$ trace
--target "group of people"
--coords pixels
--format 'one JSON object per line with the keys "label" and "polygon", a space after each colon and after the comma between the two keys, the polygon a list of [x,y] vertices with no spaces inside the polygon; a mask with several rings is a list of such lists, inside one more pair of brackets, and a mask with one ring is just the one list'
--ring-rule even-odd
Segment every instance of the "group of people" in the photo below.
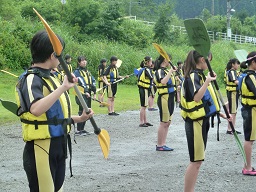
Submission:
{"label": "group of people", "polygon": [[[77,58],[78,67],[73,71],[71,83],[62,71],[46,31],[39,31],[34,36],[31,42],[30,47],[33,64],[21,78],[16,87],[17,103],[19,107],[18,111],[22,124],[23,138],[26,143],[23,155],[23,165],[28,179],[30,191],[61,191],[63,187],[66,166],[65,162],[68,154],[67,144],[70,149],[70,135],[71,125],[77,123],[77,134],[88,134],[84,129],[84,124],[94,113],[91,108],[91,96],[96,97],[96,88],[95,79],[87,69],[87,60],[83,55]],[[137,74],[141,108],[140,113],[140,127],[153,126],[147,121],[146,114],[149,97],[154,95],[157,90],[158,96],[157,101],[160,122],[158,129],[156,151],[170,151],[174,149],[166,145],[166,139],[172,118],[176,99],[181,109],[181,115],[184,120],[185,130],[190,159],[190,163],[186,169],[184,191],[189,192],[194,190],[201,164],[204,160],[209,128],[209,118],[217,114],[226,119],[226,114],[221,113],[218,98],[212,85],[212,81],[216,81],[217,75],[211,76],[209,72],[205,77],[204,72],[207,68],[207,59],[193,49],[188,54],[183,67],[170,68],[170,62],[160,55],[154,62],[150,56],[146,56],[141,63]],[[256,113],[256,52],[252,52],[247,55],[247,60],[240,64],[240,68],[248,68],[242,73],[244,74],[240,80],[235,72],[239,63],[238,59],[229,61],[226,72],[228,105],[230,114],[229,122],[235,123],[238,95],[241,94],[243,125],[245,142],[244,147],[247,162],[241,172],[245,175],[256,175],[255,171],[251,164],[252,146],[256,136],[256,122],[252,120]],[[106,65],[107,59],[101,59],[98,71],[99,89],[103,89],[99,96],[99,101],[106,90],[108,100],[108,115],[117,116],[114,107],[114,100],[117,89],[117,79],[128,77],[119,75],[116,63],[118,58],[112,55],[108,68]],[[79,106],[78,115],[72,116],[71,107],[68,90],[76,84],[81,87],[82,94],[90,110],[87,114],[76,97],[76,101]],[[72,57],[66,55],[67,65]],[[61,37],[57,36],[62,44],[64,43]],[[55,76],[61,77],[61,83]],[[239,90],[233,88],[239,86]]]}
{"label": "group of people", "polygon": [[[120,76],[116,64],[119,59],[115,56],[111,56],[109,66],[107,66],[107,59],[104,58],[100,60],[100,63],[98,67],[98,90],[96,89],[97,85],[96,84],[96,80],[93,76],[88,69],[87,64],[87,60],[85,56],[78,56],[77,61],[77,67],[73,72],[73,68],[71,64],[72,58],[68,53],[65,58],[69,71],[75,75],[78,79],[77,85],[82,94],[84,100],[88,107],[91,108],[91,101],[96,100],[100,103],[99,107],[104,107],[103,103],[104,99],[104,94],[106,93],[108,100],[108,115],[114,116],[118,116],[119,114],[115,112],[114,107],[114,101],[117,90],[117,83],[115,83],[118,79],[125,78],[129,76]],[[92,133],[85,130],[85,122],[77,123],[77,129],[74,135],[84,136],[89,135]],[[62,82],[65,74],[60,64],[56,68],[52,69],[53,74]],[[78,106],[78,115],[81,115],[83,112],[83,107],[78,98],[78,96],[75,96],[75,100]],[[98,101],[96,98],[96,92],[98,92]]]}
{"label": "group of people", "polygon": [[[246,163],[241,171],[245,175],[251,175],[256,176],[256,170],[252,166],[251,160],[252,152],[252,147],[254,142],[256,138],[256,121],[252,119],[256,113],[256,56],[256,52],[252,51],[247,56],[247,60],[241,63],[237,58],[233,58],[228,61],[225,72],[224,78],[226,85],[226,90],[228,101],[227,105],[230,113],[232,117],[232,122],[235,128],[236,116],[238,105],[239,97],[241,97],[241,103],[242,107],[241,110],[241,114],[243,119],[244,143],[244,148],[246,159]],[[229,124],[226,134],[234,134]],[[237,134],[241,134],[242,132],[236,131]],[[240,71],[238,71],[240,65]],[[244,69],[244,71],[241,70]]]}
{"label": "group of people", "polygon": [[[229,121],[226,134],[234,134],[231,128],[230,123],[235,126],[236,115],[238,106],[238,99],[240,94],[241,96],[244,136],[245,140],[244,145],[244,149],[246,157],[246,163],[242,170],[242,174],[256,176],[256,172],[251,163],[252,145],[256,137],[256,122],[252,120],[253,116],[256,112],[256,52],[249,53],[246,61],[241,64],[240,67],[246,69],[240,76],[237,72],[240,63],[238,59],[230,59],[225,70],[226,89],[228,102],[227,103],[228,115],[221,112],[218,98],[212,82],[216,81],[217,75],[211,76],[209,71],[206,77],[204,71],[208,69],[207,62],[213,58],[210,52],[207,59],[195,50],[191,50],[188,55],[182,67],[182,62],[178,62],[178,67],[174,69],[170,67],[170,62],[160,55],[155,61],[154,70],[150,67],[152,63],[152,58],[147,55],[141,63],[137,77],[141,104],[140,117],[140,127],[146,127],[152,125],[146,121],[145,108],[147,105],[147,99],[150,95],[151,87],[156,87],[158,94],[157,104],[159,109],[160,123],[158,130],[158,135],[156,149],[158,151],[171,151],[174,149],[166,146],[166,137],[170,126],[174,108],[175,98],[176,95],[176,103],[180,103],[181,115],[185,123],[185,129],[190,159],[190,163],[187,168],[185,176],[184,192],[194,191],[195,186],[200,167],[205,157],[205,152],[210,124],[210,117],[219,116]],[[236,131],[237,135],[242,132]]]}

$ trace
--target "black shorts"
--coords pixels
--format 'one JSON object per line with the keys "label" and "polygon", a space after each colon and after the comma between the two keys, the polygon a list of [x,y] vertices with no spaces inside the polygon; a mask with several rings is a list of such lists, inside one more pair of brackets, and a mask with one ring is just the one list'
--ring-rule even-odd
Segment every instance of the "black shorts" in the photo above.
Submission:
{"label": "black shorts", "polygon": [[255,141],[256,139],[256,121],[252,119],[256,117],[256,107],[242,107],[241,111],[243,119],[243,123],[244,135],[245,141]]}
{"label": "black shorts", "polygon": [[206,119],[196,121],[188,120],[185,121],[185,128],[187,140],[188,149],[189,151],[190,161],[193,162],[199,161],[203,161],[205,157],[205,152],[207,141],[208,133],[210,125],[209,124],[209,118],[204,118]]}
{"label": "black shorts", "polygon": [[148,101],[149,93],[149,89],[144,89],[146,88],[139,87],[139,88],[140,101],[141,107],[145,107],[148,106]]}
{"label": "black shorts", "polygon": [[99,81],[98,84],[98,88],[101,89],[98,93],[100,94],[104,94],[103,93],[105,89],[106,88],[102,89],[105,85],[105,84],[103,81]]}
{"label": "black shorts", "polygon": [[107,87],[107,94],[108,98],[110,98],[115,97],[117,90],[117,83],[113,84],[111,84],[111,85]]}
{"label": "black shorts", "polygon": [[158,96],[157,104],[159,108],[160,117],[160,121],[163,122],[167,122],[171,121],[173,112],[174,110],[174,104],[175,92],[173,92],[173,93],[161,95]]}
{"label": "black shorts", "polygon": [[56,138],[49,139],[30,141],[26,142],[23,154],[23,163],[24,169],[27,175],[30,191],[58,191],[62,187],[64,182],[66,165],[65,164],[66,159],[65,150],[64,137],[58,137]]}
{"label": "black shorts", "polygon": [[238,103],[239,93],[236,91],[226,91],[227,93],[228,103],[229,113],[231,114],[235,114],[237,113]]}

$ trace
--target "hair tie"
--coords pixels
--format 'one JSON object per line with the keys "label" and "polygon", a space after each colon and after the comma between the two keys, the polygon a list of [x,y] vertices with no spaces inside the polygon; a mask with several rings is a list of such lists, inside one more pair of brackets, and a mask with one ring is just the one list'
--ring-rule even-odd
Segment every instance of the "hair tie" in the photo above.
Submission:
{"label": "hair tie", "polygon": [[256,58],[256,54],[255,56],[247,58],[246,63],[250,61],[255,58]]}

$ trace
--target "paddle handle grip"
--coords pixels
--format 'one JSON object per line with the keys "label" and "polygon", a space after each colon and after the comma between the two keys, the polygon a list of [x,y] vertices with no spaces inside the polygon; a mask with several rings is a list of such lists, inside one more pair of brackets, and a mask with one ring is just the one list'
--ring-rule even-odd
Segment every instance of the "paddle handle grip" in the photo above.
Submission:
{"label": "paddle handle grip", "polygon": [[[170,64],[174,70],[177,70],[174,65],[173,65],[171,61],[169,61]],[[177,71],[175,71],[180,77],[181,79],[181,74]]]}
{"label": "paddle handle grip", "polygon": [[[69,70],[66,63],[65,62],[62,57],[62,55],[58,56],[56,56],[58,59],[64,71],[68,78],[69,82],[73,82],[73,78],[70,71]],[[87,114],[91,112],[90,111],[84,99],[83,98],[83,97],[76,84],[74,87],[74,89],[79,100],[84,109]],[[101,131],[101,130],[97,125],[93,117],[92,118],[91,116],[90,121],[94,129],[94,132],[97,136]]]}

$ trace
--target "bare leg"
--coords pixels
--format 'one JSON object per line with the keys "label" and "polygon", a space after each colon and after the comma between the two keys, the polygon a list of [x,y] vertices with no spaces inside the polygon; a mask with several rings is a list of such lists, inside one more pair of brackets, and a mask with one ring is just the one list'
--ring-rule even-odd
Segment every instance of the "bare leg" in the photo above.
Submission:
{"label": "bare leg", "polygon": [[146,119],[146,107],[141,107],[140,112],[140,124],[143,124],[147,122]]}
{"label": "bare leg", "polygon": [[[231,114],[232,118],[232,123],[235,128],[236,118],[236,114]],[[230,124],[229,122],[228,125],[228,131],[232,131]]]}
{"label": "bare leg", "polygon": [[148,99],[148,104],[149,108],[153,108],[154,102],[154,98],[151,94]]}
{"label": "bare leg", "polygon": [[100,92],[98,95],[98,100],[102,102],[103,101],[102,96],[102,94]]}
{"label": "bare leg", "polygon": [[185,175],[185,181],[184,188],[184,192],[194,192],[194,190],[195,186],[199,171],[200,167],[202,163],[202,161],[197,161],[199,162],[190,162],[190,163],[187,168]]}
{"label": "bare leg", "polygon": [[252,149],[253,141],[245,141],[244,144],[244,148],[246,157],[246,161],[247,165],[245,165],[245,169],[250,170],[252,169],[251,161]]}
{"label": "bare leg", "polygon": [[165,123],[167,122],[160,122],[160,124],[158,130],[158,135],[157,146],[162,146],[166,144],[166,140],[168,132],[169,127],[171,122]]}
{"label": "bare leg", "polygon": [[111,97],[109,98],[108,99],[108,105],[109,103],[108,109],[109,113],[115,112],[113,111],[114,109],[114,99],[115,98]]}

